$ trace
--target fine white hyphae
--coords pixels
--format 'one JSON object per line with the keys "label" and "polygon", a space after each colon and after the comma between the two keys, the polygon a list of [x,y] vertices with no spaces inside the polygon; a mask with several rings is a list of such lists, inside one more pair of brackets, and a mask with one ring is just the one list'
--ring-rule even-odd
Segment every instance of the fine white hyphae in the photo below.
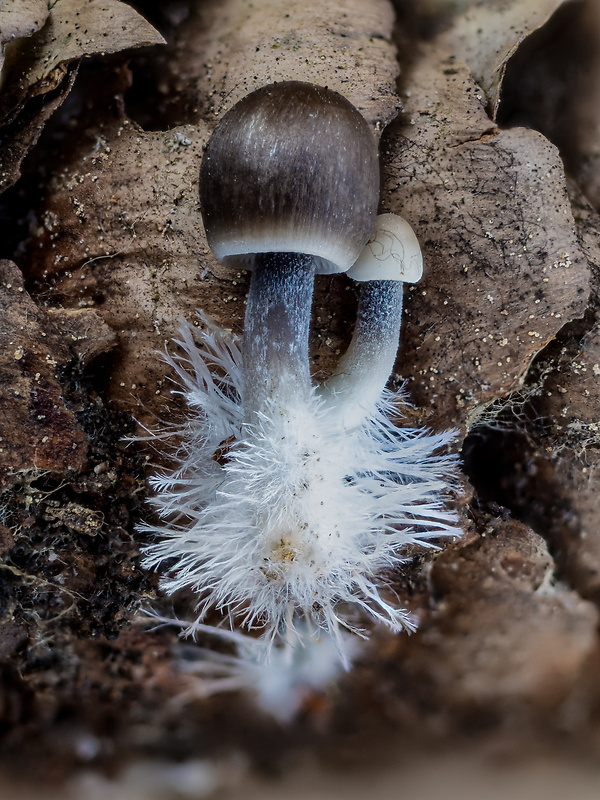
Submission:
{"label": "fine white hyphae", "polygon": [[431,436],[422,431],[396,427],[391,418],[399,416],[393,395],[385,389],[373,406],[363,409],[362,423],[348,433],[334,424],[336,395],[320,399],[313,390],[307,396],[287,394],[287,403],[273,402],[248,422],[242,402],[243,384],[240,349],[237,340],[201,317],[204,331],[184,323],[178,343],[186,355],[166,358],[176,372],[190,411],[184,423],[156,434],[162,448],[170,432],[178,445],[176,469],[150,479],[156,494],[151,499],[161,521],[143,527],[153,542],[146,547],[146,566],[166,570],[161,586],[170,593],[184,588],[196,593],[198,621],[212,608],[249,629],[260,629],[266,642],[302,642],[306,629],[322,628],[336,641],[343,652],[339,626],[361,631],[366,616],[387,624],[392,630],[413,629],[416,623],[407,611],[395,606],[393,592],[385,586],[385,575],[418,547],[433,547],[440,537],[459,535],[455,514],[444,507],[455,459],[438,452],[453,438],[450,432]]}
{"label": "fine white hyphae", "polygon": [[358,258],[347,274],[356,281],[387,280],[394,280],[406,283],[417,283],[423,275],[423,259],[419,243],[415,234],[408,222],[398,215],[389,213],[377,216],[370,239]]}
{"label": "fine white hyphae", "polygon": [[164,625],[185,630],[187,634],[221,644],[221,651],[182,641],[174,650],[176,666],[184,678],[184,694],[191,699],[207,697],[225,692],[246,691],[252,695],[258,708],[283,723],[289,722],[311,698],[324,692],[339,679],[345,667],[365,650],[365,641],[347,632],[341,632],[341,644],[346,660],[340,660],[340,643],[324,631],[312,630],[305,622],[299,625],[297,642],[278,641],[270,649],[265,660],[265,642],[259,637],[200,623],[189,623],[150,612],[142,620],[160,626]]}

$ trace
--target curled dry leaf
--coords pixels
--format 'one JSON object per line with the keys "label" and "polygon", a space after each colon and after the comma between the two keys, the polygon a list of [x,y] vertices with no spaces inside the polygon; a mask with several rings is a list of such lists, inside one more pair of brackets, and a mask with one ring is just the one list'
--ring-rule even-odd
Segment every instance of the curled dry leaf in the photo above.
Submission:
{"label": "curled dry leaf", "polygon": [[53,111],[63,102],[71,87],[74,75],[69,66],[84,56],[117,52],[124,49],[165,42],[160,34],[129,6],[117,0],[57,0],[52,5],[44,25],[29,36],[15,43],[3,70],[2,93],[0,97],[0,190],[6,189],[19,177],[21,161],[38,139],[44,124]]}
{"label": "curled dry leaf", "polygon": [[405,113],[391,129],[384,146],[386,183],[382,202],[387,210],[403,215],[412,224],[424,249],[425,279],[408,294],[406,328],[399,370],[409,381],[410,396],[442,426],[470,425],[482,405],[519,387],[534,356],[551,340],[565,323],[584,314],[589,293],[589,270],[575,234],[562,163],[556,148],[538,133],[523,129],[497,130],[484,111],[485,100],[465,65],[432,46],[427,49],[406,80],[407,94]]}
{"label": "curled dry leaf", "polygon": [[596,209],[600,209],[600,5],[594,0],[586,0],[578,3],[565,3],[541,30],[524,42],[508,66],[503,86],[499,118],[504,124],[524,124],[539,130],[558,146],[565,161],[567,169]]}
{"label": "curled dry leaf", "polygon": [[[582,340],[582,348],[570,364],[562,360],[557,363],[561,371],[553,372],[543,387],[543,402],[534,406],[550,416],[546,418],[566,425],[568,440],[561,439],[553,425],[551,435],[541,440],[541,455],[551,470],[554,494],[543,521],[554,552],[561,576],[583,596],[597,602],[600,597],[600,543],[598,535],[598,520],[600,516],[600,433],[599,416],[591,417],[599,405],[597,396],[598,374],[593,371],[600,363],[600,332],[597,327]],[[539,475],[544,471],[538,468]]]}
{"label": "curled dry leaf", "polygon": [[23,160],[35,145],[38,140],[47,121],[62,104],[69,93],[76,78],[76,66],[67,69],[60,83],[53,90],[46,93],[40,98],[36,98],[20,107],[14,116],[10,116],[0,122],[0,192],[6,190],[16,182],[21,174],[21,165]]}
{"label": "curled dry leaf", "polygon": [[142,17],[127,5],[117,0],[56,0],[42,29],[20,43],[9,63],[4,80],[2,99],[2,117],[13,115],[15,109],[31,97],[54,88],[60,81],[65,64],[85,56],[100,53],[110,53],[134,47],[164,43],[163,37]]}
{"label": "curled dry leaf", "polygon": [[49,12],[47,0],[5,0],[0,5],[0,71],[3,67],[5,44],[32,35],[42,27],[48,16]]}
{"label": "curled dry leaf", "polygon": [[573,135],[575,155],[570,160],[569,164],[579,184],[596,210],[600,212],[600,5],[589,0],[579,28],[583,35],[577,39],[571,52],[580,47],[582,41],[586,43],[586,58],[578,72],[576,85],[573,81],[567,89],[567,94],[573,101],[562,113],[572,116],[572,129],[579,131]]}
{"label": "curled dry leaf", "polygon": [[453,25],[438,41],[438,46],[466,62],[475,80],[486,94],[493,119],[498,113],[502,83],[508,62],[526,38],[543,25],[565,0],[507,0],[499,3],[480,3],[457,17]]}

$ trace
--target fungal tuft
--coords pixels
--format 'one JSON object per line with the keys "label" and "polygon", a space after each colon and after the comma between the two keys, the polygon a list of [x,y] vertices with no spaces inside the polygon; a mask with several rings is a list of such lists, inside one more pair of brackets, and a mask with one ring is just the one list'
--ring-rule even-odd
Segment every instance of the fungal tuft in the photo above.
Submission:
{"label": "fungal tuft", "polygon": [[[185,423],[169,429],[178,445],[174,469],[151,478],[157,520],[141,527],[148,538],[145,565],[162,571],[161,587],[170,594],[186,590],[196,598],[196,620],[190,622],[188,633],[197,631],[210,611],[219,613],[237,629],[252,631],[261,644],[239,650],[279,661],[283,654],[298,665],[312,664],[314,643],[326,641],[319,653],[329,653],[332,642],[346,667],[351,657],[347,631],[364,636],[371,624],[382,623],[394,631],[413,630],[417,622],[409,610],[398,606],[385,577],[418,549],[437,547],[444,538],[460,535],[455,514],[446,507],[457,460],[446,452],[454,435],[398,427],[398,398],[385,387],[397,358],[404,280],[418,279],[422,262],[419,245],[408,223],[389,214],[376,219],[379,190],[377,147],[367,123],[346,99],[327,89],[295,81],[268,85],[246,97],[223,117],[208,143],[200,173],[200,198],[208,242],[218,259],[252,269],[242,340],[226,334],[201,314],[199,328],[183,323],[178,342],[183,355],[167,356],[190,410]],[[351,343],[329,381],[318,387],[311,378],[308,343],[314,276],[320,272],[345,272],[351,266],[361,288],[357,319]]]}

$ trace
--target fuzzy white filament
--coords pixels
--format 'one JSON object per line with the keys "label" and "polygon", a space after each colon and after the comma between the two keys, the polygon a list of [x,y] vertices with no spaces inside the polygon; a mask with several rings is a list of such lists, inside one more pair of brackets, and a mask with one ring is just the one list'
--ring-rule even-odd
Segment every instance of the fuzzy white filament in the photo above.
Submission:
{"label": "fuzzy white filament", "polygon": [[[190,624],[173,617],[165,617],[153,612],[148,612],[139,620],[157,627],[164,625],[183,629],[186,634],[205,639],[210,643],[217,642],[231,652],[220,652],[197,643],[178,642],[174,648],[175,664],[180,674],[189,678],[179,700],[202,698],[224,692],[245,690],[251,693],[258,707],[282,723],[287,723],[296,715],[311,696],[321,694],[339,678],[347,661],[340,661],[340,643],[324,632],[311,630],[306,620],[299,624],[299,640],[293,644],[279,640],[269,650],[269,658],[265,659],[265,643],[261,638],[197,622]],[[346,657],[354,660],[364,648],[364,642],[356,636],[342,632],[342,649]]]}
{"label": "fuzzy white filament", "polygon": [[314,390],[307,395],[282,392],[288,402],[270,402],[249,423],[242,404],[243,386],[241,352],[236,340],[202,317],[203,331],[184,323],[178,343],[186,355],[166,358],[175,370],[190,411],[186,422],[172,431],[179,444],[176,469],[151,478],[159,522],[143,526],[153,540],[146,548],[146,566],[167,570],[161,585],[169,593],[191,588],[197,598],[198,621],[213,607],[248,628],[260,628],[266,640],[294,640],[297,628],[315,625],[339,641],[341,626],[357,630],[365,613],[395,630],[415,628],[409,612],[395,606],[390,592],[382,588],[382,573],[401,563],[416,545],[430,548],[439,537],[459,535],[454,514],[443,507],[454,459],[437,453],[453,437],[447,433],[431,436],[421,431],[397,428],[391,420],[397,413],[393,396],[386,389],[356,429],[346,433],[330,421],[335,414],[335,395],[328,399],[318,398]]}

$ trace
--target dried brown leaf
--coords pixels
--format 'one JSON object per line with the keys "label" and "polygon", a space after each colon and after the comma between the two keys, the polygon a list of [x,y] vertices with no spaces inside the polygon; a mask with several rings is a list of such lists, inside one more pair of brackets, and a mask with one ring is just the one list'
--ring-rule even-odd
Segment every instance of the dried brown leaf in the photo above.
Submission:
{"label": "dried brown leaf", "polygon": [[129,6],[116,0],[55,0],[43,28],[22,41],[12,50],[3,72],[3,84],[0,99],[0,162],[2,166],[0,177],[0,192],[11,185],[19,176],[22,159],[36,142],[47,119],[62,102],[70,90],[74,75],[69,65],[84,56],[109,53],[140,46],[164,43],[162,36]]}
{"label": "dried brown leaf", "polygon": [[464,65],[454,58],[445,58],[432,45],[407,79],[406,112],[387,139],[385,209],[404,215],[414,227],[424,250],[425,279],[408,294],[406,327],[400,371],[408,380],[412,397],[422,408],[429,408],[441,425],[466,424],[469,414],[479,406],[519,387],[533,358],[565,323],[584,314],[589,293],[589,269],[576,237],[562,163],[556,149],[540,134],[525,129],[497,130],[484,111],[485,99]]}
{"label": "dried brown leaf", "polygon": [[21,174],[21,163],[37,142],[47,121],[62,104],[72,88],[77,72],[76,68],[70,68],[64,76],[58,87],[44,95],[40,102],[37,98],[26,104],[21,111],[10,124],[0,125],[0,194],[16,182]]}
{"label": "dried brown leaf", "polygon": [[399,102],[394,88],[398,67],[391,39],[393,12],[388,0],[338,0],[325,4],[316,0],[292,0],[283,4],[278,0],[256,0],[250,8],[245,0],[210,0],[200,6],[199,13],[183,29],[175,57],[182,78],[193,83],[202,115],[210,126],[245,94],[269,82],[296,79],[324,85],[343,94],[361,111],[370,123],[382,128],[395,114]]}
{"label": "dried brown leaf", "polygon": [[502,81],[505,73],[507,63],[528,36],[546,23],[550,16],[563,4],[564,0],[499,0],[495,2],[478,4],[457,17],[454,24],[440,39],[439,45],[467,63],[476,81],[486,93],[493,118],[497,116]]}
{"label": "dried brown leaf", "polygon": [[227,280],[217,277],[224,271],[209,254],[201,225],[197,185],[200,156],[207,134],[204,126],[180,128],[169,132],[145,133],[125,119],[97,127],[93,141],[86,138],[73,156],[73,165],[55,179],[31,251],[31,273],[43,288],[44,295],[70,308],[94,308],[119,336],[120,348],[110,384],[111,399],[120,398],[128,408],[137,400],[149,408],[162,407],[165,366],[156,353],[170,343],[181,316],[192,320],[198,307],[229,323],[239,323],[243,314],[244,285],[231,285],[232,274],[225,272]]}
{"label": "dried brown leaf", "polygon": [[58,85],[67,64],[86,55],[111,53],[134,47],[164,43],[164,39],[157,31],[129,6],[116,0],[58,0],[53,4],[45,26],[22,43],[18,51],[14,53],[4,81],[0,114],[1,118],[13,117],[15,111],[30,97],[50,91]]}
{"label": "dried brown leaf", "polygon": [[1,0],[0,5],[0,71],[4,62],[4,44],[32,35],[42,27],[48,16],[49,12],[47,0]]}
{"label": "dried brown leaf", "polygon": [[10,41],[31,35],[42,27],[49,13],[47,0],[0,0],[0,42],[4,44]]}
{"label": "dried brown leaf", "polygon": [[569,172],[577,181],[595,207],[600,208],[600,7],[596,0],[581,0],[563,5],[546,26],[524,43],[508,66],[502,90],[502,102],[499,118],[507,124],[524,124],[539,130],[559,147]]}
{"label": "dried brown leaf", "polygon": [[584,459],[574,460],[564,453],[554,460],[554,466],[560,477],[556,496],[564,512],[556,515],[555,523],[550,530],[561,571],[570,585],[574,587],[581,596],[597,603],[600,597],[600,544],[598,540],[598,520],[600,516],[600,459],[596,448],[590,448]]}

